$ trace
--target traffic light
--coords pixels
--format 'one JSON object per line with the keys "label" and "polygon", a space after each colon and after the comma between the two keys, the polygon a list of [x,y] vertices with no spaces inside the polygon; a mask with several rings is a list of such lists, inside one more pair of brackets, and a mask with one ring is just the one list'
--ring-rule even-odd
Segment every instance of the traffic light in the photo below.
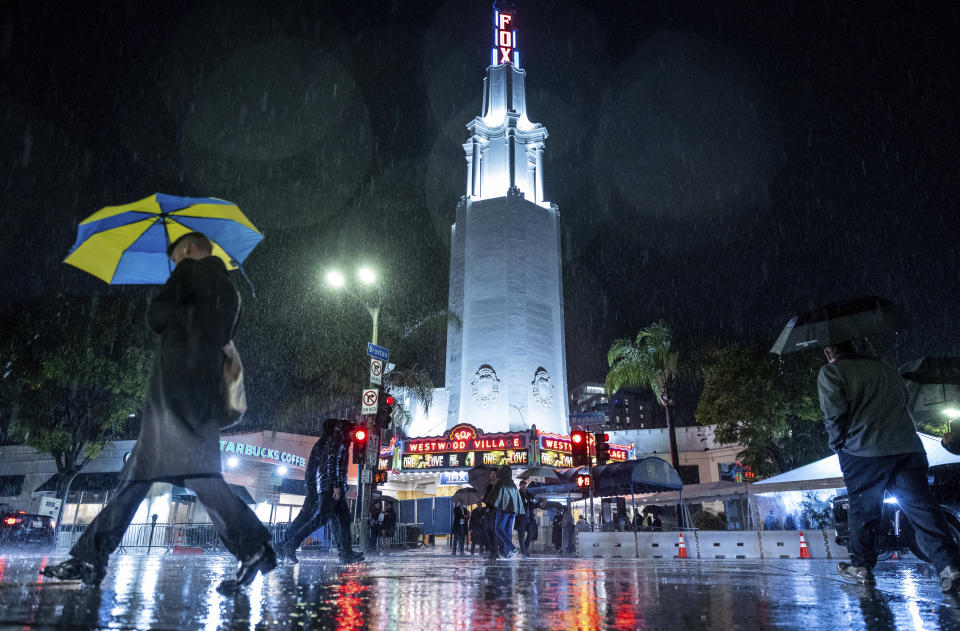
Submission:
{"label": "traffic light", "polygon": [[387,482],[388,478],[388,472],[384,470],[377,470],[373,472],[373,484],[383,484]]}
{"label": "traffic light", "polygon": [[587,442],[587,432],[580,430],[573,430],[571,433],[572,463],[574,467],[589,465],[588,447]]}
{"label": "traffic light", "polygon": [[367,428],[360,426],[354,428],[351,435],[353,451],[352,462],[359,465],[363,464],[365,460],[365,456],[368,437]]}
{"label": "traffic light", "polygon": [[592,480],[589,474],[582,473],[578,473],[576,477],[576,483],[578,490],[588,491],[592,485]]}
{"label": "traffic light", "polygon": [[608,441],[610,436],[604,432],[598,432],[594,434],[595,441],[597,465],[604,465],[609,461],[610,453]]}
{"label": "traffic light", "polygon": [[376,426],[380,429],[387,429],[391,423],[393,410],[396,402],[394,396],[389,394],[384,393],[380,398],[376,415]]}

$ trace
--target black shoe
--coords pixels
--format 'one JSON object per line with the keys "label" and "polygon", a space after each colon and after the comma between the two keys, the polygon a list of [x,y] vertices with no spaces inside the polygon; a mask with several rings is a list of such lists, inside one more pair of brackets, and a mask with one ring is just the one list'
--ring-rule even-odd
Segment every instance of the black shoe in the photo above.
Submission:
{"label": "black shoe", "polygon": [[362,561],[364,560],[364,554],[351,550],[341,552],[340,557],[340,564],[350,564]]}
{"label": "black shoe", "polygon": [[75,581],[81,581],[86,585],[95,586],[99,585],[106,573],[106,563],[100,564],[93,564],[81,561],[75,558],[71,558],[56,565],[46,567],[40,572],[43,576],[60,580]]}
{"label": "black shoe", "polygon": [[939,573],[940,583],[943,593],[947,594],[951,594],[956,596],[960,596],[960,571],[953,565],[947,567]]}
{"label": "black shoe", "polygon": [[839,574],[846,580],[865,585],[873,585],[875,580],[871,569],[866,567],[860,567],[850,564],[852,563],[840,562],[837,567]]}
{"label": "black shoe", "polygon": [[221,593],[234,593],[247,586],[254,581],[258,573],[266,574],[276,568],[277,564],[276,554],[270,544],[264,544],[262,548],[250,558],[240,564],[235,579],[224,580],[218,588]]}
{"label": "black shoe", "polygon": [[300,562],[296,554],[296,546],[286,544],[282,544],[276,548],[276,557],[279,562],[291,563],[295,564]]}

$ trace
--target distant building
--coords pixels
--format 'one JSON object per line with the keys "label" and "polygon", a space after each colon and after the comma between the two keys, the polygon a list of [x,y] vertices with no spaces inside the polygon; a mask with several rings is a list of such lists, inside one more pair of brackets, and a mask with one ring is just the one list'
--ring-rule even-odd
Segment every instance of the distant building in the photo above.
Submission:
{"label": "distant building", "polygon": [[[606,429],[613,431],[662,428],[666,426],[665,419],[651,392],[647,389],[633,388],[622,388],[612,396],[607,396],[604,384],[595,382],[587,382],[572,390],[569,396],[569,406],[572,420],[570,425],[580,425],[590,428],[601,425]],[[603,414],[603,421],[598,415]]]}

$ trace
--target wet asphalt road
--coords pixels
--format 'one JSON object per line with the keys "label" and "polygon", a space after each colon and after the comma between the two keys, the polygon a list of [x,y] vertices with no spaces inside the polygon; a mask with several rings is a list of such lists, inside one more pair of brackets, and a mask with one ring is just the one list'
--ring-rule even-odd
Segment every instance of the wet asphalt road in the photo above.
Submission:
{"label": "wet asphalt road", "polygon": [[282,566],[237,596],[221,596],[215,587],[236,568],[231,556],[113,555],[110,571],[99,590],[37,577],[41,566],[64,558],[33,555],[0,556],[0,628],[5,629],[417,629],[712,629],[769,629],[960,629],[958,602],[942,597],[931,567],[915,561],[892,561],[878,565],[876,590],[845,584],[836,574],[834,562],[818,560],[724,561],[539,558],[493,562],[474,557],[448,557],[442,550],[403,552],[347,567],[338,566],[332,557],[305,557],[298,566]]}

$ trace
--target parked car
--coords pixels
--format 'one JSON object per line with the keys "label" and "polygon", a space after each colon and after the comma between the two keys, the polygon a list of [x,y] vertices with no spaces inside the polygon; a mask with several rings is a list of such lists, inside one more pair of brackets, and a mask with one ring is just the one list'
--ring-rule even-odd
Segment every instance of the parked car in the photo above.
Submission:
{"label": "parked car", "polygon": [[[916,541],[914,529],[900,507],[895,497],[887,495],[884,500],[880,529],[878,533],[879,560],[889,559],[895,552],[901,553],[909,551],[919,558],[928,560]],[[960,464],[949,464],[933,467],[929,470],[930,488],[944,515],[948,532],[960,549]],[[833,501],[834,523],[837,533],[835,540],[837,544],[847,547],[849,540],[849,524],[848,520],[849,500],[848,495],[839,495]]]}
{"label": "parked car", "polygon": [[55,523],[53,518],[45,515],[31,514],[24,511],[14,511],[0,514],[0,545],[26,545],[30,544],[53,545],[55,534]]}

